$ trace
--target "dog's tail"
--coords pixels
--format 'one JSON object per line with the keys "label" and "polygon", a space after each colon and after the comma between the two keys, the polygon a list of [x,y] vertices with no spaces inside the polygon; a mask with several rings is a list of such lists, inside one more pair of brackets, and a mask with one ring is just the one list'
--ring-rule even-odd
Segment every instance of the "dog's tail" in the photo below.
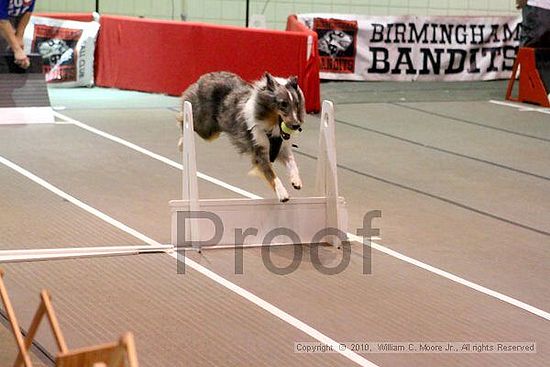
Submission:
{"label": "dog's tail", "polygon": [[[194,131],[203,139],[208,141],[216,139],[221,133],[221,128],[217,122],[215,114],[209,113],[212,111],[217,111],[219,107],[218,105],[219,101],[211,101],[207,99],[202,102],[198,96],[198,85],[196,82],[184,92],[181,99],[182,103],[180,112],[177,114],[176,119],[183,135],[183,105],[184,101],[188,101],[192,104],[194,117],[193,126]],[[178,144],[181,151],[182,145],[182,138]]]}
{"label": "dog's tail", "polygon": [[[194,122],[194,130],[199,136],[205,140],[210,141],[217,139],[221,135],[221,130],[218,123],[212,119],[209,119],[204,121],[201,119],[196,119]],[[183,149],[183,123],[184,119],[182,111],[179,111],[176,116],[177,125],[180,127],[180,137],[178,143],[178,148],[181,152]]]}

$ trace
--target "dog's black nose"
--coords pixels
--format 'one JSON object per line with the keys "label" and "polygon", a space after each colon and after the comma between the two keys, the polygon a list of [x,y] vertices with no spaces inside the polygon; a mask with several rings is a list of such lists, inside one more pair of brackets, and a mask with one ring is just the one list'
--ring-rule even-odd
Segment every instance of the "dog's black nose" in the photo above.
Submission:
{"label": "dog's black nose", "polygon": [[295,124],[291,126],[292,131],[293,130],[296,130],[301,131],[301,128],[299,124]]}

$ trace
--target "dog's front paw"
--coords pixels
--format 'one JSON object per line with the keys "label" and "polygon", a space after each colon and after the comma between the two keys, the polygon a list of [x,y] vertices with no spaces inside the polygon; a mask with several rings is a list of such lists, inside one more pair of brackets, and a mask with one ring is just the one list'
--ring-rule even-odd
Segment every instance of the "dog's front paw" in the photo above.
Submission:
{"label": "dog's front paw", "polygon": [[291,177],[291,183],[294,189],[299,190],[302,188],[302,182],[299,176],[295,176],[297,177]]}
{"label": "dog's front paw", "polygon": [[287,202],[289,199],[289,195],[287,191],[283,185],[282,184],[279,178],[275,178],[275,190],[277,197],[278,198],[280,202]]}
{"label": "dog's front paw", "polygon": [[289,201],[289,195],[285,188],[283,187],[282,186],[282,190],[278,190],[276,191],[277,197],[279,200],[279,201],[284,203],[285,202]]}

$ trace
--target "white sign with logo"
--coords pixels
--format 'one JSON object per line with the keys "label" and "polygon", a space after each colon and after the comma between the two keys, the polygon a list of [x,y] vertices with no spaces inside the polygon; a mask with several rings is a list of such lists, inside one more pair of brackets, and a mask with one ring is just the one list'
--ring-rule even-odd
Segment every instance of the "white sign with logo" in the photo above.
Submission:
{"label": "white sign with logo", "polygon": [[74,87],[79,86],[92,86],[94,82],[94,60],[95,44],[100,25],[97,21],[85,22],[38,17],[33,16],[25,30],[24,39],[26,53],[41,54],[47,83],[52,86]]}
{"label": "white sign with logo", "polygon": [[396,16],[392,17],[324,14],[298,14],[298,19],[318,34],[321,63],[321,78],[339,80],[370,80],[374,81],[391,80],[413,81],[418,80],[445,80],[452,81],[509,79],[519,45],[521,18],[513,16],[493,17]]}

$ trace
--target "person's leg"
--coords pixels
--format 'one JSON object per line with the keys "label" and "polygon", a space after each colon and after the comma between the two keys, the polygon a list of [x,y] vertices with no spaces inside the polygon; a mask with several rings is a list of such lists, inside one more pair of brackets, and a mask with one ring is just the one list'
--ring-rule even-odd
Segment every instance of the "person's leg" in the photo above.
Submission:
{"label": "person's leg", "polygon": [[[18,66],[14,64],[14,58],[13,53],[9,47],[8,42],[2,37],[0,37],[0,73],[20,72]],[[10,21],[13,27],[16,28],[19,22],[20,18],[10,18]]]}
{"label": "person's leg", "polygon": [[534,38],[530,44],[531,47],[546,48],[550,48],[550,10],[541,8],[536,8],[536,10],[532,16],[534,21],[535,27]]}
{"label": "person's leg", "polygon": [[537,26],[536,19],[536,15],[537,9],[529,5],[525,5],[522,10],[522,18],[523,16],[522,25],[522,29],[520,39],[520,47],[530,47],[536,37],[536,30]]}
{"label": "person's leg", "polygon": [[9,71],[8,61],[7,56],[9,53],[9,47],[8,42],[4,39],[3,35],[0,35],[0,73],[8,73]]}
{"label": "person's leg", "polygon": [[2,37],[0,37],[0,73],[8,73],[9,71],[9,62],[7,57],[8,53],[7,48],[8,50],[8,45]]}

